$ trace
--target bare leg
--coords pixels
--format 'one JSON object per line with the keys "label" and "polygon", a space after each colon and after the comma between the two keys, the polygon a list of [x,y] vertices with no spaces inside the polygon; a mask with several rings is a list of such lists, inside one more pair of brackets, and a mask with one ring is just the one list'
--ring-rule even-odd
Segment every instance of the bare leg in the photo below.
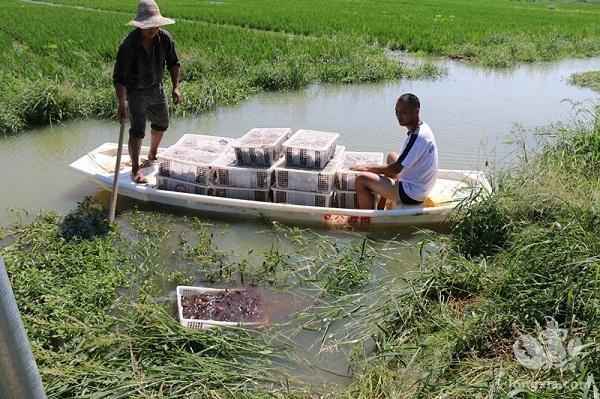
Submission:
{"label": "bare leg", "polygon": [[[395,152],[391,152],[387,154],[386,162],[388,165],[394,163],[398,160],[399,155]],[[387,198],[383,196],[380,196],[380,198],[379,202],[377,206],[377,209],[381,210],[385,209]]]}
{"label": "bare leg", "polygon": [[150,149],[148,155],[148,159],[152,161],[156,160],[157,158],[157,152],[163,137],[164,133],[164,131],[158,131],[153,129],[152,131],[151,129],[151,142]]}
{"label": "bare leg", "polygon": [[368,172],[362,172],[356,179],[356,188],[358,199],[358,205],[360,209],[374,209],[374,199],[373,194],[376,193],[380,195],[383,199],[388,199],[394,201],[396,200],[395,187],[391,179],[387,178],[387,177]]}
{"label": "bare leg", "polygon": [[131,161],[132,165],[132,175],[135,181],[139,183],[143,183],[145,179],[141,173],[140,168],[139,158],[143,139],[137,138],[130,135],[128,143],[128,148]]}

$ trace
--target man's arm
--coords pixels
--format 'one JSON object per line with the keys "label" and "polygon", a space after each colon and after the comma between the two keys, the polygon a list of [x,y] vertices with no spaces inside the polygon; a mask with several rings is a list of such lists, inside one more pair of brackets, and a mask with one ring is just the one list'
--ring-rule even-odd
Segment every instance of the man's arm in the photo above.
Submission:
{"label": "man's arm", "polygon": [[117,116],[119,121],[123,121],[127,119],[128,115],[127,96],[127,92],[126,88],[123,84],[119,83],[115,83],[115,87],[116,95],[118,102],[118,109]]}
{"label": "man's arm", "polygon": [[379,165],[357,165],[351,169],[355,171],[369,172],[374,173],[380,175],[384,175],[391,178],[395,178],[403,169],[402,165],[398,162],[394,162],[394,163],[383,166]]}
{"label": "man's arm", "polygon": [[169,70],[171,78],[172,84],[173,89],[172,90],[173,100],[175,104],[180,104],[182,97],[179,86],[180,78],[180,64],[174,64]]}
{"label": "man's arm", "polygon": [[132,58],[128,48],[123,42],[118,50],[115,64],[113,72],[113,81],[118,104],[117,116],[120,121],[124,121],[128,116],[127,95],[126,84]]}
{"label": "man's arm", "polygon": [[182,99],[182,97],[179,86],[180,82],[180,63],[178,55],[176,49],[175,42],[169,33],[166,33],[168,39],[167,42],[166,65],[170,73],[172,85],[172,90],[173,102],[178,105]]}

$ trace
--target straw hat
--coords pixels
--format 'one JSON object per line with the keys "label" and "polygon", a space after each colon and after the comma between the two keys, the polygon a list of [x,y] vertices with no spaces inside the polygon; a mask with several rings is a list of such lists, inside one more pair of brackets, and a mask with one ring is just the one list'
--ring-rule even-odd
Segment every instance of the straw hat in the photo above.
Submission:
{"label": "straw hat", "polygon": [[130,21],[129,24],[130,25],[143,29],[158,27],[166,25],[174,24],[175,20],[161,16],[157,3],[153,0],[139,0],[137,14],[134,20]]}

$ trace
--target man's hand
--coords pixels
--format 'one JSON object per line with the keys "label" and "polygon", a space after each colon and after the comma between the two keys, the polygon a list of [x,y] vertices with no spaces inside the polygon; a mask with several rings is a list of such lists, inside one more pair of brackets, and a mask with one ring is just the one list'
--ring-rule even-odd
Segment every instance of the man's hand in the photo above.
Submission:
{"label": "man's hand", "polygon": [[177,105],[181,103],[182,99],[182,96],[179,87],[174,87],[172,92],[173,102]]}
{"label": "man's hand", "polygon": [[117,117],[119,121],[120,122],[124,122],[127,120],[128,116],[128,105],[127,101],[120,101],[118,107]]}

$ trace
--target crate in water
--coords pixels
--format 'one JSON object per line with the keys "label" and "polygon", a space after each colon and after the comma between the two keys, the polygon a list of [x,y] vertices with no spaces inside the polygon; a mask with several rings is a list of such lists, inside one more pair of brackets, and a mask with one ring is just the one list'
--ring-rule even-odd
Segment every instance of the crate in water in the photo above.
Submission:
{"label": "crate in water", "polygon": [[216,327],[255,327],[265,324],[265,321],[252,322],[238,321],[233,321],[205,320],[186,318],[184,316],[184,298],[185,298],[197,295],[217,295],[225,293],[227,291],[245,291],[242,288],[226,289],[186,286],[177,286],[176,290],[178,313],[180,324],[184,327],[194,329],[206,329]]}
{"label": "crate in water", "polygon": [[336,142],[339,137],[338,133],[314,131],[310,130],[299,130],[289,139],[282,145],[285,152],[287,166],[292,166],[315,169],[321,169],[325,167],[329,161],[334,155],[336,147]]}
{"label": "crate in water", "polygon": [[349,170],[354,166],[363,164],[378,165],[384,165],[384,154],[380,152],[344,152],[343,162],[337,172],[337,189],[345,191],[355,191],[355,178],[360,172]]}
{"label": "crate in water", "polygon": [[338,168],[343,158],[345,147],[337,145],[335,155],[325,168],[319,170],[313,169],[304,169],[296,167],[289,167],[286,165],[276,166],[275,171],[276,187],[280,189],[302,191],[329,193],[334,190],[336,174]]}
{"label": "crate in water", "polygon": [[270,167],[252,167],[240,166],[236,157],[231,151],[227,155],[220,158],[211,165],[211,180],[215,185],[232,187],[247,188],[269,189],[273,181],[275,168],[286,161],[281,158],[277,163]]}
{"label": "crate in water", "polygon": [[270,189],[264,189],[246,188],[234,187],[212,186],[211,191],[212,195],[219,197],[236,199],[256,201],[265,202],[269,202],[270,198]]}
{"label": "crate in water", "polygon": [[210,165],[227,151],[231,151],[232,138],[227,138],[214,136],[185,134],[177,143],[166,150],[159,153],[158,157],[160,164],[159,171],[159,175],[187,181],[203,185],[209,184]]}
{"label": "crate in water", "polygon": [[205,195],[209,194],[208,190],[208,186],[202,185],[197,184],[179,180],[159,175],[157,178],[157,188],[161,190]]}
{"label": "crate in water", "polygon": [[284,203],[298,205],[322,207],[332,207],[333,192],[327,193],[320,193],[300,191],[290,190],[285,190],[273,188],[273,202],[278,203]]}
{"label": "crate in water", "polygon": [[282,144],[290,137],[292,130],[289,128],[254,128],[239,139],[234,142],[233,146],[237,160],[239,165],[256,166],[271,166],[279,160],[282,154]]}

